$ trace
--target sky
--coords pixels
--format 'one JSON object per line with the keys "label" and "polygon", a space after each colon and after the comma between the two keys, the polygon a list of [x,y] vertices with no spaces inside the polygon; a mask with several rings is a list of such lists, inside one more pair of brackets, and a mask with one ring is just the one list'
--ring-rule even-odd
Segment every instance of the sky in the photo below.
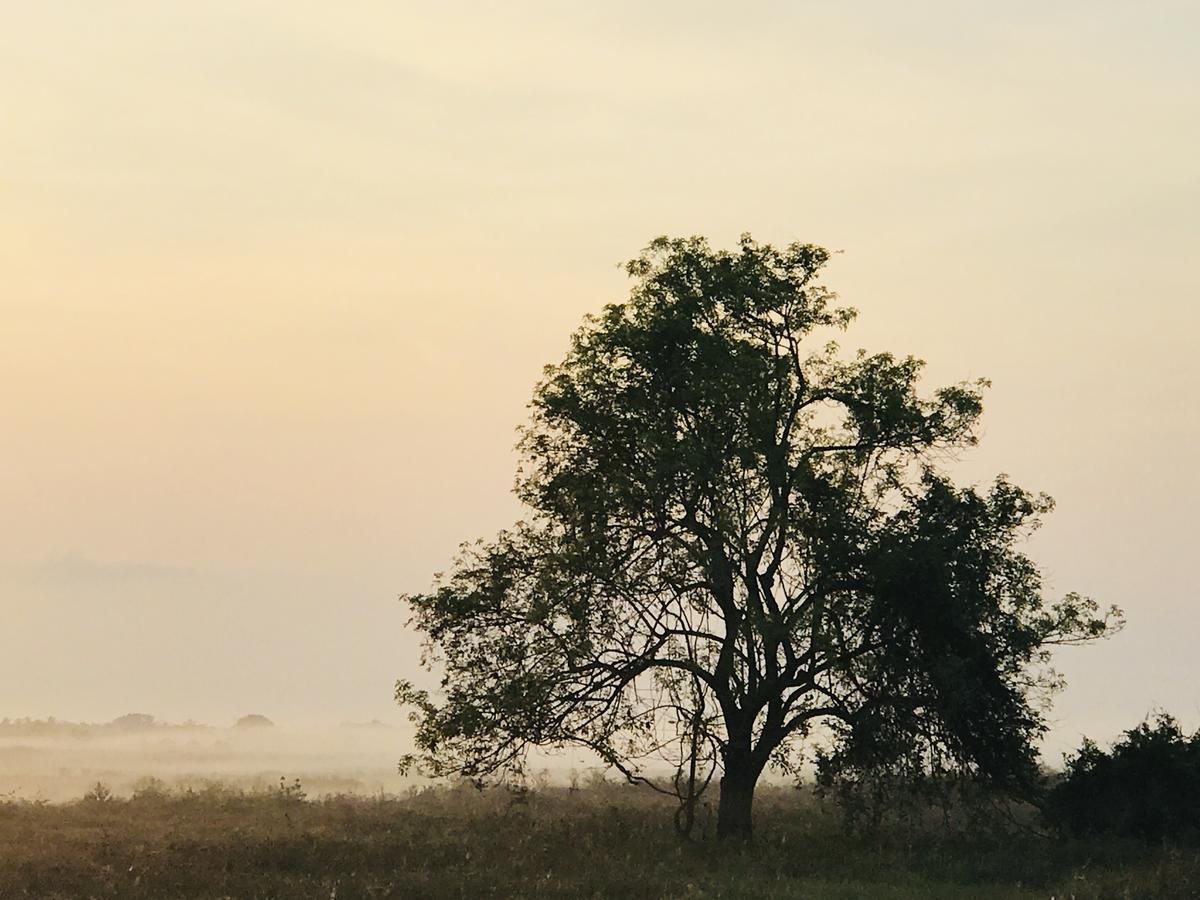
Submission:
{"label": "sky", "polygon": [[515,433],[543,364],[558,360],[581,317],[628,293],[620,265],[658,234],[814,242],[838,251],[825,279],[861,317],[842,343],[926,358],[929,385],[988,376],[982,445],[957,463],[962,481],[986,481],[999,471],[1059,502],[1031,546],[1053,597],[1074,589],[1126,609],[1129,626],[1111,641],[1058,655],[1070,686],[1057,701],[1046,753],[1053,759],[1085,734],[1106,741],[1159,707],[1200,726],[1200,660],[1194,566],[1200,475],[1196,465],[1200,208],[1200,5],[1184,2],[537,3],[74,0],[0,3],[0,715],[105,720],[130,711],[221,723],[253,711],[284,721],[403,720],[390,699],[394,678],[415,674],[418,644],[396,595],[426,588],[460,542],[491,534],[520,515],[512,488]]}

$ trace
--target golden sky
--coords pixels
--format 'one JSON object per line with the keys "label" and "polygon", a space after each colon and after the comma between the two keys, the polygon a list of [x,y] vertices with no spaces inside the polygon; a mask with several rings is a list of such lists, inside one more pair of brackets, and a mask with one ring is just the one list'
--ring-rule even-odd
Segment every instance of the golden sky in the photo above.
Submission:
{"label": "golden sky", "polygon": [[284,719],[401,718],[390,704],[391,681],[414,665],[396,593],[425,588],[461,540],[492,533],[515,517],[513,435],[542,364],[560,358],[579,319],[627,290],[618,266],[656,234],[811,241],[839,250],[827,279],[862,316],[844,343],[928,358],[930,383],[990,376],[983,446],[960,464],[968,481],[1003,471],[1060,501],[1033,548],[1055,593],[1076,589],[1127,608],[1129,629],[1109,643],[1060,657],[1073,687],[1058,701],[1053,749],[1130,726],[1156,704],[1200,725],[1194,549],[1200,478],[1196,464],[1200,200],[1200,6],[1190,2],[936,3],[480,3],[43,0],[6,6],[0,50],[0,714],[105,719],[134,709],[170,718],[225,718],[253,710]]}

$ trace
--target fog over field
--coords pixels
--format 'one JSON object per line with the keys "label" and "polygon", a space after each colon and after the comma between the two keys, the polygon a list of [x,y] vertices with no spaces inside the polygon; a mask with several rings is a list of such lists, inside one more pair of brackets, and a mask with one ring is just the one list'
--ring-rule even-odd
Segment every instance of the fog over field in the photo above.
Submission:
{"label": "fog over field", "polygon": [[44,721],[0,721],[0,795],[57,801],[79,798],[99,782],[117,794],[127,796],[154,777],[169,787],[200,789],[213,782],[246,789],[277,789],[281,777],[291,783],[297,778],[309,794],[397,792],[413,782],[399,776],[395,762],[407,739],[405,729],[379,723],[346,723],[329,727],[275,725],[216,727],[192,723],[177,725],[118,722],[99,725]]}
{"label": "fog over field", "polygon": [[[54,719],[0,719],[0,798],[60,802],[78,799],[100,783],[118,796],[128,796],[158,780],[163,788],[201,790],[213,785],[251,791],[277,791],[282,778],[288,786],[298,781],[308,796],[397,794],[430,783],[418,775],[401,776],[397,766],[398,758],[411,747],[412,727],[404,722],[345,722],[331,725],[275,723],[260,714],[250,714],[231,725],[214,726],[196,722],[166,723],[146,714],[127,714],[107,723],[77,723]],[[531,759],[530,776],[535,783],[565,784],[601,771],[594,758],[580,751],[547,752]]]}
{"label": "fog over field", "polygon": [[[987,376],[981,444],[945,464],[961,484],[987,484],[998,471],[1059,503],[1028,547],[1053,601],[1071,590],[1126,609],[1129,626],[1110,642],[1055,653],[1068,687],[1057,699],[1042,753],[1053,766],[1086,735],[1108,741],[1158,707],[1200,724],[1194,517],[1200,501],[1200,356],[1200,271],[1194,262],[1200,231],[1199,4],[906,4],[680,3],[353,4],[243,2],[86,4],[52,0],[12,6],[0,32],[0,172],[0,716],[107,722],[132,710],[220,725],[211,731],[61,740],[3,737],[2,784],[58,794],[108,770],[116,783],[144,775],[224,772],[251,779],[323,772],[374,786],[393,784],[395,759],[412,749],[392,691],[398,677],[433,686],[398,594],[425,591],[462,542],[497,533],[523,514],[512,494],[515,432],[544,365],[561,358],[581,318],[627,296],[629,281],[619,267],[657,234],[702,234],[726,248],[745,230],[766,242],[813,241],[835,250],[826,282],[863,315],[844,345],[928,358],[927,387]],[[269,735],[230,734],[223,726],[256,709],[277,721]],[[391,728],[350,730],[336,723],[377,719]]]}

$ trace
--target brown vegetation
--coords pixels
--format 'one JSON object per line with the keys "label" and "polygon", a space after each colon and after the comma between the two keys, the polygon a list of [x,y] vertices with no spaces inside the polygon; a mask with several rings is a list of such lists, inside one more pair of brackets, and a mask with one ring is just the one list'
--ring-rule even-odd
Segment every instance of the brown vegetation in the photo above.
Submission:
{"label": "brown vegetation", "polygon": [[0,804],[0,897],[240,897],[305,898],[464,897],[741,897],[1020,898],[1195,897],[1200,889],[1200,857],[1196,852],[1118,842],[1051,841],[1032,834],[946,833],[934,825],[886,829],[870,837],[847,834],[836,815],[807,793],[781,787],[764,790],[758,814],[764,820],[759,839],[749,847],[712,844],[711,811],[700,811],[710,839],[689,843],[676,839],[661,799],[635,788],[606,784],[533,790],[430,788],[400,796],[330,796],[310,801],[295,781],[251,794],[215,783],[198,790],[175,791],[148,781],[130,798],[111,797],[97,788],[88,799],[61,805],[12,800]]}

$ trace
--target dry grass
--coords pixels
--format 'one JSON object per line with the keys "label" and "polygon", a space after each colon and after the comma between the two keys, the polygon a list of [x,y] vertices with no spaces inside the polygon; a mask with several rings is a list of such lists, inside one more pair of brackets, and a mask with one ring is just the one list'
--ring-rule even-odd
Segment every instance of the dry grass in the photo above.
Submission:
{"label": "dry grass", "polygon": [[669,807],[636,789],[609,785],[577,791],[550,788],[525,794],[457,788],[428,789],[401,797],[332,797],[304,801],[295,787],[251,794],[217,785],[180,794],[151,788],[133,799],[92,799],[57,806],[12,800],[0,804],[0,897],[257,898],[390,898],[563,897],[855,898],[1200,897],[1200,856],[1193,850],[1149,849],[1129,843],[1083,844],[1027,836],[957,838],[909,831],[867,838],[850,836],[808,795],[781,789],[765,791],[758,808],[758,837],[751,848],[680,842],[671,829]]}

